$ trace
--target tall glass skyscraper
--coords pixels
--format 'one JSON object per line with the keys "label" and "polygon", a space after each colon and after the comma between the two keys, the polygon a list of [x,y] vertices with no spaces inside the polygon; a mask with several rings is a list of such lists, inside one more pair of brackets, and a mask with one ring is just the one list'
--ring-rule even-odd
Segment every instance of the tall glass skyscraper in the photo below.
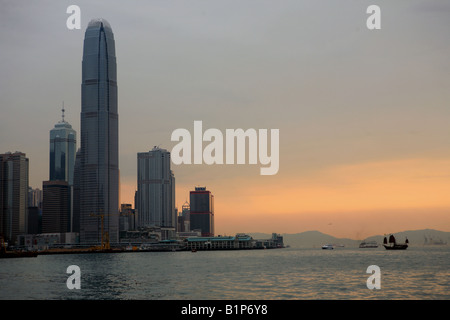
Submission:
{"label": "tall glass skyscraper", "polygon": [[74,171],[76,147],[76,132],[69,123],[64,120],[64,105],[62,111],[62,120],[58,122],[50,132],[50,172],[49,170],[50,181],[43,181],[42,226],[42,233],[63,233],[72,231],[73,209],[72,192],[74,180]]}
{"label": "tall glass skyscraper", "polygon": [[98,243],[102,240],[100,215],[104,215],[104,229],[109,235],[110,243],[118,242],[119,228],[119,174],[118,151],[118,110],[115,41],[112,30],[108,22],[103,19],[95,19],[90,21],[85,32],[82,67],[82,83],[81,87],[82,95],[81,125],[80,166],[80,243]]}
{"label": "tall glass skyscraper", "polygon": [[64,108],[62,108],[63,113],[62,120],[56,124],[54,128],[50,131],[50,169],[49,173],[51,181],[59,180],[60,181],[67,181],[69,185],[73,185],[74,166],[76,153],[76,132],[69,123],[64,120]]}

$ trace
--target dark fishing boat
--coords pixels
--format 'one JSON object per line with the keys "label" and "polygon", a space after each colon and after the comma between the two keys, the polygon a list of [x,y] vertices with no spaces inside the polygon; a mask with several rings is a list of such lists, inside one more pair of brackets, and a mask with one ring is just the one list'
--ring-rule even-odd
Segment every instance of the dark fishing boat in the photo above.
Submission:
{"label": "dark fishing boat", "polygon": [[405,243],[397,243],[396,239],[395,239],[394,235],[391,234],[389,237],[389,242],[388,244],[388,240],[385,236],[384,238],[383,245],[386,249],[387,250],[404,250],[408,248],[408,244],[409,242],[407,238],[406,237]]}

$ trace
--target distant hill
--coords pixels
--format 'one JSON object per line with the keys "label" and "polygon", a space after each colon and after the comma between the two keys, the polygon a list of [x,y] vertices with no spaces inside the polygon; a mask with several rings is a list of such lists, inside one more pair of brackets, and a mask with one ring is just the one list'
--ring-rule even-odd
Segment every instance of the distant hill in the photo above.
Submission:
{"label": "distant hill", "polygon": [[[346,247],[358,247],[362,240],[376,241],[381,245],[383,242],[384,235],[376,235],[363,239],[358,240],[345,238],[339,238],[316,231],[308,231],[294,234],[282,234],[285,245],[298,248],[317,248],[322,246],[325,244],[344,245]],[[421,230],[412,230],[393,233],[399,242],[403,242],[407,237],[411,246],[417,246],[430,245],[438,243],[446,243],[446,245],[450,245],[450,232],[446,232],[430,229],[425,229]],[[255,239],[266,239],[271,238],[271,234],[261,233],[249,233]]]}
{"label": "distant hill", "polygon": [[[400,232],[395,233],[394,235],[399,242],[404,242],[407,237],[411,246],[435,245],[439,243],[450,245],[450,232],[446,232],[430,229],[424,229],[422,230],[412,230]],[[385,235],[370,236],[367,240],[373,240],[382,243]]]}

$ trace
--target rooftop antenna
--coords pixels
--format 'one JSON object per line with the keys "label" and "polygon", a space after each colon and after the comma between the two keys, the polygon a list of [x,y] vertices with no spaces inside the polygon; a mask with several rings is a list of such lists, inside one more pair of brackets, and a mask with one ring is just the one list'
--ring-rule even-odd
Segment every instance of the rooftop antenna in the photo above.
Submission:
{"label": "rooftop antenna", "polygon": [[65,108],[64,107],[64,100],[62,103],[62,110],[61,108],[62,114],[62,122],[64,123],[65,122],[64,117]]}

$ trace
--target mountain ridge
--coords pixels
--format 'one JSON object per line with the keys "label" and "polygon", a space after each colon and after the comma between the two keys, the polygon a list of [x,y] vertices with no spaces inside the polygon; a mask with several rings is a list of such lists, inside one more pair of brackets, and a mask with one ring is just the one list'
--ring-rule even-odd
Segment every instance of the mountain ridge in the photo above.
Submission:
{"label": "mountain ridge", "polygon": [[[385,235],[375,235],[360,239],[340,238],[329,235],[317,230],[310,230],[298,233],[282,233],[284,244],[293,247],[309,247],[311,248],[320,247],[326,244],[330,244],[339,245],[347,247],[359,247],[359,245],[363,240],[370,241],[376,241],[380,246],[383,242]],[[445,246],[450,244],[450,232],[436,230],[434,229],[420,229],[418,230],[411,230],[401,231],[393,233],[398,242],[403,242],[407,237],[409,242],[410,246],[416,246],[435,245],[442,242]],[[249,233],[254,239],[266,239],[271,237],[271,234],[265,233]]]}

